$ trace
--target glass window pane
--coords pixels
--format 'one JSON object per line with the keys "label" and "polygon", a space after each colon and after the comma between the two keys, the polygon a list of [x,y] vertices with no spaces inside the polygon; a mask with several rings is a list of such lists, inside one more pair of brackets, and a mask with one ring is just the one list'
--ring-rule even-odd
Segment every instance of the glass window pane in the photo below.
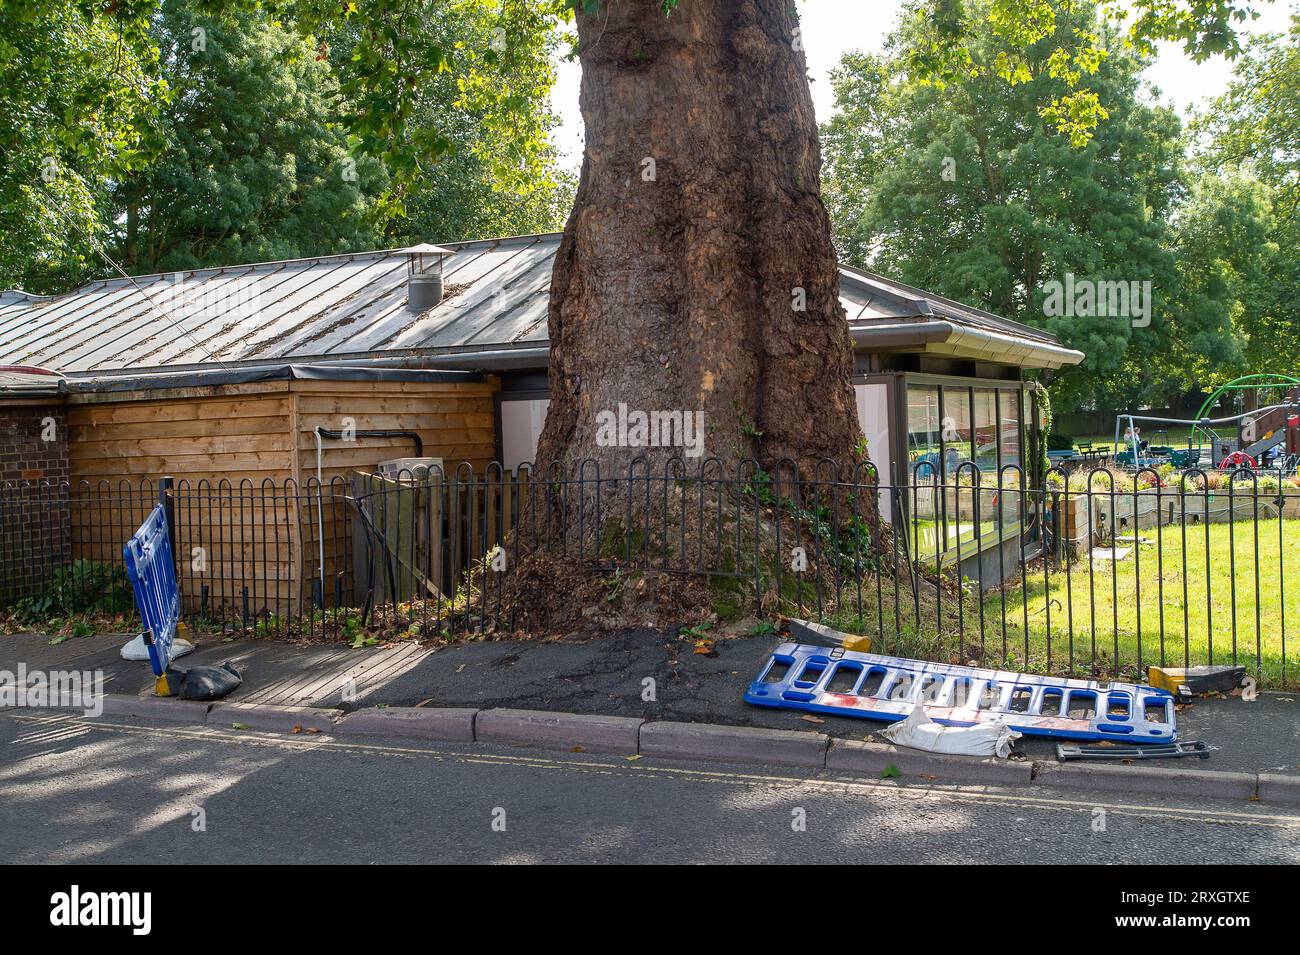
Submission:
{"label": "glass window pane", "polygon": [[1027,470],[1032,481],[1032,472],[1040,465],[1032,456],[1040,452],[1039,442],[1042,431],[1037,425],[1034,418],[1034,404],[1030,388],[1022,388],[1021,395],[1023,438]]}
{"label": "glass window pane", "polygon": [[1003,391],[1000,396],[1000,417],[999,440],[1003,466],[1011,465],[1022,466],[1020,421],[1019,417],[1021,400],[1019,391]]}
{"label": "glass window pane", "polygon": [[945,387],[943,395],[944,431],[945,456],[944,460],[946,477],[953,477],[962,463],[972,459],[972,434],[970,400],[970,389],[963,387]]}
{"label": "glass window pane", "polygon": [[915,487],[906,497],[911,521],[911,545],[915,554],[933,557],[945,546],[943,536],[938,530],[942,509],[941,495],[933,485],[939,481],[942,424],[939,405],[939,390],[936,386],[908,385],[908,429],[909,481]]}
{"label": "glass window pane", "polygon": [[936,474],[939,458],[941,432],[938,390],[935,386],[909,385],[907,390],[908,398],[908,445],[909,471],[915,471],[918,480],[933,480]]}
{"label": "glass window pane", "polygon": [[975,414],[974,431],[976,451],[976,462],[986,483],[996,482],[998,466],[998,433],[996,396],[992,388],[976,388],[974,392]]}

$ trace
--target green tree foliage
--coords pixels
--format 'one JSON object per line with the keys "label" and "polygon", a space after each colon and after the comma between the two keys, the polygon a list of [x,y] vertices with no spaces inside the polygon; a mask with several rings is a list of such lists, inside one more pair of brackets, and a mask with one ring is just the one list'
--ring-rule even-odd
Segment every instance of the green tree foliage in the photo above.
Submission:
{"label": "green tree foliage", "polygon": [[[129,268],[148,271],[342,252],[425,240],[446,241],[557,228],[571,201],[545,136],[555,121],[546,102],[555,74],[549,51],[556,41],[540,28],[506,21],[519,35],[517,44],[491,8],[477,3],[416,6],[422,19],[417,37],[393,46],[394,63],[430,48],[460,69],[413,70],[414,85],[395,101],[403,118],[400,133],[383,125],[387,103],[372,102],[368,111],[349,96],[362,91],[353,75],[362,57],[360,19],[345,19],[329,38],[311,41],[259,9],[238,8],[222,14],[201,12],[194,0],[166,0],[156,28],[165,76],[176,95],[161,124],[166,139],[158,162],[117,189],[126,228],[122,243]],[[403,150],[377,138],[384,132],[402,137]],[[423,149],[429,154],[403,162]]]}
{"label": "green tree foliage", "polygon": [[0,0],[0,133],[11,157],[0,173],[4,241],[0,243],[0,285],[55,292],[113,270],[100,249],[136,272],[323,254],[426,240],[445,241],[551,230],[561,226],[572,202],[573,182],[558,166],[547,135],[557,122],[548,104],[562,32],[552,2],[459,0],[394,3],[269,5],[182,0],[117,4],[111,17],[92,6],[43,2],[22,7]]}
{"label": "green tree foliage", "polygon": [[[1202,146],[1197,165],[1203,173],[1223,180],[1229,205],[1224,214],[1249,209],[1251,229],[1247,237],[1221,247],[1220,268],[1231,275],[1239,275],[1242,307],[1237,321],[1245,337],[1244,371],[1295,374],[1300,362],[1300,16],[1294,16],[1287,35],[1258,37],[1236,66],[1229,90],[1194,124]],[[1259,237],[1260,223],[1264,228],[1264,240]]]}
{"label": "green tree foliage", "polygon": [[[1249,0],[1100,0],[1099,6],[1107,21],[1121,28],[1105,40],[1093,25],[1080,29],[1076,17],[1078,0],[920,0],[912,9],[910,19],[911,41],[902,53],[909,74],[919,81],[942,89],[953,82],[995,76],[1014,86],[1047,77],[1063,84],[1054,98],[1038,106],[1040,116],[1077,146],[1085,145],[1108,115],[1109,103],[1091,79],[1115,44],[1144,55],[1152,53],[1158,39],[1181,43],[1186,53],[1198,62],[1219,54],[1235,57],[1241,50],[1238,28],[1256,15]],[[995,56],[981,55],[979,37],[996,37],[998,48]]]}
{"label": "green tree foliage", "polygon": [[555,77],[555,56],[562,39],[563,4],[555,0],[367,0],[341,4],[334,0],[306,0],[285,8],[299,28],[313,33],[334,64],[346,105],[341,114],[355,137],[358,151],[380,159],[390,171],[392,184],[379,209],[391,233],[445,239],[557,228],[567,211],[573,188],[555,169],[555,154],[546,134],[559,122],[546,105]]}
{"label": "green tree foliage", "polygon": [[[1248,352],[1257,327],[1262,294],[1266,295],[1278,248],[1271,238],[1272,216],[1270,191],[1250,174],[1230,168],[1222,173],[1198,176],[1175,221],[1173,247],[1177,256],[1181,290],[1180,315],[1201,317],[1201,321],[1187,322],[1187,334],[1174,336],[1168,365],[1179,372],[1180,383],[1187,389],[1225,382],[1243,373],[1254,364]],[[1294,368],[1300,353],[1291,347],[1289,360],[1280,363]],[[1213,328],[1211,318],[1218,318],[1223,328]]]}
{"label": "green tree foliage", "polygon": [[547,103],[555,78],[555,60],[562,38],[554,3],[518,0],[502,3],[471,0],[392,4],[369,0],[339,23],[328,9],[321,12],[328,39],[323,41],[348,100],[344,117],[355,134],[358,152],[381,158],[393,171],[393,186],[380,205],[388,237],[446,241],[560,229],[571,206],[575,182],[560,169],[548,135],[559,122]]}
{"label": "green tree foliage", "polygon": [[[373,228],[388,242],[413,237],[444,239],[555,227],[566,209],[573,186],[556,172],[545,134],[554,121],[544,103],[553,79],[550,57],[574,9],[599,10],[600,0],[188,0],[191,16],[210,11],[212,22],[254,17],[256,36],[216,44],[227,60],[197,67],[178,58],[186,37],[172,33],[169,61],[159,64],[155,30],[166,40],[185,6],[151,0],[119,0],[103,5],[72,0],[0,0],[0,140],[7,155],[0,177],[0,284],[43,290],[65,288],[104,266],[92,245],[115,230],[124,208],[137,208],[134,255],[163,265],[356,245]],[[973,74],[1016,85],[1046,76],[1060,84],[1057,97],[1038,105],[1041,119],[1077,146],[1087,142],[1111,107],[1091,79],[1102,59],[1097,35],[1060,29],[1076,0],[917,0],[908,65],[914,77],[939,89]],[[1195,56],[1234,52],[1247,5],[1237,0],[1106,0],[1106,7],[1126,16],[1124,42],[1140,49],[1157,39],[1179,39]],[[332,65],[338,93],[333,109],[313,118],[290,109],[307,139],[302,155],[282,149],[285,131],[258,126],[255,106],[234,106],[196,81],[220,76],[249,91],[260,85],[236,68],[269,66],[262,88],[273,96],[309,79],[315,62]],[[167,82],[173,72],[216,121],[228,109],[243,137],[270,135],[266,151],[227,138],[219,121],[209,126],[210,141],[174,130],[156,114],[193,118],[198,105],[170,101]],[[241,187],[211,206],[183,203],[175,223],[160,220],[164,195],[197,201],[221,179]],[[340,128],[360,176],[349,190],[332,187],[327,170],[338,157]],[[207,155],[215,164],[193,188],[165,178]],[[281,27],[301,34],[320,59],[307,60],[276,31]],[[1005,56],[985,60],[972,45],[992,30]],[[152,146],[172,150],[155,174],[141,175]],[[251,168],[253,179],[245,185],[225,160]],[[267,64],[265,54],[276,48],[290,55],[288,62]],[[687,0],[663,0],[665,15]],[[236,220],[241,212],[262,215],[258,221]],[[327,77],[316,98],[331,96]]]}
{"label": "green tree foliage", "polygon": [[166,0],[155,28],[165,79],[175,95],[162,116],[157,162],[122,180],[114,193],[124,213],[123,264],[133,272],[148,272],[349,251],[375,247],[379,239],[368,224],[371,202],[388,185],[379,161],[350,155],[347,133],[333,115],[338,91],[328,63],[296,33],[287,31],[258,10],[239,10],[224,16],[205,15],[183,0]]}
{"label": "green tree foliage", "polygon": [[96,258],[92,245],[107,232],[106,183],[148,161],[142,141],[158,106],[168,99],[168,89],[156,70],[157,51],[147,28],[153,3],[131,0],[104,5],[62,0],[0,0],[0,150],[5,155],[0,167],[0,288],[20,287],[39,292],[62,288],[79,278]]}
{"label": "green tree foliage", "polygon": [[[1082,368],[1064,373],[1054,388],[1057,408],[1068,411],[1104,393],[1142,402],[1173,387],[1167,356],[1176,338],[1210,351],[1230,343],[1226,328],[1212,317],[1179,312],[1179,282],[1167,225],[1182,193],[1180,121],[1168,110],[1144,105],[1137,96],[1143,59],[1098,25],[1092,5],[1077,2],[1070,17],[1057,17],[1055,33],[1023,53],[1032,68],[1025,79],[1009,85],[991,71],[973,69],[940,89],[909,74],[909,53],[919,34],[906,22],[883,57],[851,55],[832,79],[840,110],[825,129],[827,191],[841,254],[849,262],[1049,330],[1088,356]],[[1108,118],[1083,147],[1076,146],[1043,115],[1043,107],[1060,99],[1070,85],[1040,65],[1078,32],[1096,33],[1104,47],[1091,86],[1107,105]],[[1149,325],[1135,327],[1130,315],[1047,315],[1048,284],[1070,275],[1097,282],[1151,283],[1154,305]],[[995,63],[1007,52],[1007,40],[988,27],[966,43],[974,64]]]}

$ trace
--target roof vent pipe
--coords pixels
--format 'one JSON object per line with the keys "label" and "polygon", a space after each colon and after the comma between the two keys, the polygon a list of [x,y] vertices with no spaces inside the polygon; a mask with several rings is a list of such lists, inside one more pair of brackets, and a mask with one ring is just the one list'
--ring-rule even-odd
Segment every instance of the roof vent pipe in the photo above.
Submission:
{"label": "roof vent pipe", "polygon": [[449,249],[429,244],[422,244],[403,250],[408,259],[407,276],[408,301],[407,309],[421,314],[439,304],[443,296],[443,257],[452,253]]}

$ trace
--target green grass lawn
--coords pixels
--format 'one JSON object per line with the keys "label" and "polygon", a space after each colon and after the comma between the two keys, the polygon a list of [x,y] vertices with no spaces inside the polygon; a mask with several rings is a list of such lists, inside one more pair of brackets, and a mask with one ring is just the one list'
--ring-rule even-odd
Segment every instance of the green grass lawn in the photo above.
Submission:
{"label": "green grass lawn", "polygon": [[1139,535],[1150,543],[1137,545],[1124,560],[1079,558],[1066,567],[1031,570],[1028,580],[1016,582],[985,599],[986,615],[998,619],[997,638],[1002,639],[1001,620],[1007,620],[1007,642],[1024,656],[1027,633],[1029,659],[1046,662],[1050,643],[1051,661],[1071,659],[1112,669],[1116,659],[1133,668],[1163,661],[1170,665],[1243,662],[1270,684],[1298,684],[1300,676],[1300,520],[1261,519],[1258,526],[1247,520],[1230,523],[1189,525],[1185,535],[1180,525],[1144,529]]}
{"label": "green grass lawn", "polygon": [[[836,598],[830,625],[872,636],[878,652],[949,662],[974,662],[1031,672],[1140,678],[1148,665],[1244,664],[1266,687],[1300,687],[1300,520],[1260,519],[1257,539],[1253,521],[1187,525],[1186,542],[1180,525],[1143,529],[1139,535],[1147,541],[1122,560],[1077,558],[1068,565],[1031,564],[1028,580],[1017,579],[980,597],[970,585],[962,589],[920,577],[914,593],[905,568],[898,577],[889,574],[858,589],[850,584]],[[812,611],[813,588],[806,585],[798,602]]]}

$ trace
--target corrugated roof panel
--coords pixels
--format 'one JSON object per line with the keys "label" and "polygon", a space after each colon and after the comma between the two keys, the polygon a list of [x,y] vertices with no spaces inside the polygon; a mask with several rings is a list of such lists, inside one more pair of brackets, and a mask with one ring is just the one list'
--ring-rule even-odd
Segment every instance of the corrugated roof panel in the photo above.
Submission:
{"label": "corrugated roof panel", "polygon": [[10,336],[16,335],[40,314],[50,314],[61,308],[76,308],[78,299],[97,293],[96,285],[101,283],[91,283],[80,290],[62,297],[47,299],[32,297],[20,292],[2,292],[7,303],[0,321],[0,348],[10,340]]}
{"label": "corrugated roof panel", "polygon": [[305,354],[325,356],[333,345],[404,307],[406,299],[406,277],[405,262],[394,263],[391,269],[366,286],[364,295],[358,295],[338,308],[310,314],[288,334],[272,342],[261,343],[246,352],[243,357],[288,357]]}
{"label": "corrugated roof panel", "polygon": [[111,287],[101,287],[88,293],[73,293],[67,298],[56,303],[34,306],[24,315],[17,317],[13,326],[0,334],[0,352],[6,361],[17,361],[21,356],[30,352],[41,341],[80,326],[95,309],[112,307],[113,302],[123,300],[128,293],[127,288],[117,285]]}
{"label": "corrugated roof panel", "polygon": [[533,342],[546,342],[549,338],[548,318],[549,308],[549,282],[545,296],[539,296],[521,307],[520,324],[526,324],[522,331],[512,339],[512,343]]}
{"label": "corrugated roof panel", "polygon": [[550,286],[549,277],[544,286],[531,285],[506,293],[506,301],[497,303],[499,307],[495,314],[476,331],[471,328],[464,328],[462,335],[465,344],[498,343],[515,341],[529,330],[535,322],[537,309],[544,317],[549,300]]}
{"label": "corrugated roof panel", "polygon": [[[62,297],[40,298],[17,292],[0,292],[0,364],[38,364],[71,373],[137,370],[283,359],[296,361],[340,355],[497,348],[546,341],[550,282],[559,234],[449,244],[444,266],[445,300],[421,316],[406,309],[406,257],[400,249],[185,272],[182,291],[168,274],[96,281]],[[1026,340],[1056,342],[1049,334],[869,273],[841,269],[841,300],[854,327],[929,315]],[[155,309],[136,284],[155,298]]]}
{"label": "corrugated roof panel", "polygon": [[33,310],[43,307],[49,307],[49,304],[32,298],[23,293],[11,292],[0,292],[0,342],[2,342],[8,330],[21,328],[25,322],[30,321]]}
{"label": "corrugated roof panel", "polygon": [[403,308],[390,310],[383,316],[362,325],[354,322],[341,329],[347,334],[330,342],[329,353],[363,353],[385,348],[396,349],[410,346],[401,343],[409,338],[409,330],[430,320],[440,321],[437,316],[459,300],[460,294],[472,287],[491,277],[533,243],[494,244],[489,247],[458,250],[444,262],[444,295],[451,296],[421,317],[405,309],[405,288],[403,284]]}
{"label": "corrugated roof panel", "polygon": [[280,266],[271,275],[260,270],[234,277],[228,282],[199,289],[195,294],[186,296],[171,315],[176,321],[159,320],[148,334],[132,336],[131,340],[117,343],[111,354],[104,356],[104,364],[153,366],[179,362],[189,363],[218,358],[212,342],[229,334],[240,335],[247,334],[252,323],[256,321],[258,308],[264,302],[272,302],[295,284],[309,280],[314,271],[310,267]]}
{"label": "corrugated roof panel", "polygon": [[107,284],[103,295],[96,301],[87,300],[78,303],[76,309],[61,317],[57,341],[47,343],[45,355],[47,359],[59,357],[65,352],[96,339],[101,339],[105,332],[117,330],[130,321],[131,316],[149,310],[149,296],[155,301],[165,301],[171,293],[170,283],[165,279],[155,276],[138,279],[139,288],[123,279]]}
{"label": "corrugated roof panel", "polygon": [[[541,287],[549,288],[554,250],[544,247],[532,247],[514,257],[493,273],[490,281],[477,283],[463,295],[440,306],[432,317],[443,320],[421,329],[422,336],[406,346],[416,348],[438,348],[455,347],[487,340],[496,343],[508,342],[516,334],[523,330],[513,312],[539,293]],[[486,335],[492,329],[496,334]]]}
{"label": "corrugated roof panel", "polygon": [[536,240],[522,241],[494,242],[486,247],[461,251],[447,260],[444,270],[444,285],[472,285],[484,279],[522,253],[537,249],[541,244]]}
{"label": "corrugated roof panel", "polygon": [[113,317],[113,330],[51,358],[60,367],[81,371],[103,366],[111,368],[154,363],[138,361],[138,357],[155,351],[169,341],[183,340],[191,347],[202,334],[206,323],[217,319],[240,290],[251,288],[265,280],[255,269],[242,267],[215,274],[200,273],[192,279],[182,272],[179,279],[166,280],[163,291],[148,290],[150,298],[140,295],[132,307]]}
{"label": "corrugated roof panel", "polygon": [[139,363],[148,366],[163,364],[237,360],[244,349],[254,341],[272,334],[271,330],[282,316],[306,305],[313,305],[322,295],[341,294],[357,273],[363,274],[365,265],[345,259],[318,263],[289,265],[282,273],[279,281],[256,281],[247,287],[232,290],[236,296],[226,311],[206,311],[201,333],[191,338],[174,336],[149,350],[116,357],[118,361]]}
{"label": "corrugated roof panel", "polygon": [[[49,362],[54,355],[65,349],[69,341],[89,341],[100,335],[111,334],[116,327],[117,318],[137,307],[140,300],[140,291],[127,283],[116,287],[96,302],[79,304],[76,308],[56,317],[49,318],[37,333],[26,337],[25,360],[30,363]],[[162,292],[164,283],[151,282],[142,286],[152,295]],[[61,365],[51,363],[51,367],[61,368]]]}
{"label": "corrugated roof panel", "polygon": [[405,262],[390,256],[378,256],[357,262],[363,267],[347,279],[336,284],[312,301],[296,301],[275,320],[223,349],[219,357],[231,361],[270,356],[295,354],[294,342],[311,336],[316,329],[329,326],[361,310],[378,296],[390,295],[393,290],[404,287]]}

